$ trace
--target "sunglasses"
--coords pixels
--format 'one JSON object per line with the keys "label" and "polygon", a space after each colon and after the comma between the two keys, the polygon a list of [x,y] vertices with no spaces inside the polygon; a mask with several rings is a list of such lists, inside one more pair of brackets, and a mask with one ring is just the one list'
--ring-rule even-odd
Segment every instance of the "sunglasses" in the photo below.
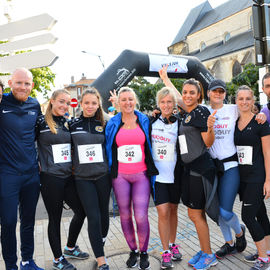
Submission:
{"label": "sunglasses", "polygon": [[210,90],[215,93],[224,94],[225,92],[225,90],[223,89],[213,89],[215,90]]}

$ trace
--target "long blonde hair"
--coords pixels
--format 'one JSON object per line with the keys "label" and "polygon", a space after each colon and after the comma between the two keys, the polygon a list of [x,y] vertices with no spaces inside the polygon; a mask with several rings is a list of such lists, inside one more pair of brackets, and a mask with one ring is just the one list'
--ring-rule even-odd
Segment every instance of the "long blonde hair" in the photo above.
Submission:
{"label": "long blonde hair", "polygon": [[47,108],[45,114],[45,120],[50,129],[50,130],[53,134],[57,134],[57,125],[53,118],[52,109],[52,105],[51,100],[56,100],[57,96],[61,94],[65,94],[70,95],[70,94],[67,90],[63,89],[58,89],[60,90],[56,90],[53,92],[51,97]]}

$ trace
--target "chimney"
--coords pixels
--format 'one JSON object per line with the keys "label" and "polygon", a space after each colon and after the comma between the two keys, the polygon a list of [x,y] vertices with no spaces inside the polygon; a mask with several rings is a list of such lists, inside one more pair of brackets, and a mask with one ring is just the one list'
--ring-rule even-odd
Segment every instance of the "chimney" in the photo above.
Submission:
{"label": "chimney", "polygon": [[71,82],[73,85],[74,81],[74,76],[71,76]]}
{"label": "chimney", "polygon": [[83,72],[82,74],[82,78],[80,79],[85,80],[86,78],[84,74]]}

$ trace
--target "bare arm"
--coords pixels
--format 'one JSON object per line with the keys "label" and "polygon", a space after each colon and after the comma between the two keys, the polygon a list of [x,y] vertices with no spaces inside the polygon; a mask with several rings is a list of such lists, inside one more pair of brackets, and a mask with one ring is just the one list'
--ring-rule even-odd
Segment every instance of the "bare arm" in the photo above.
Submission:
{"label": "bare arm", "polygon": [[201,135],[203,140],[207,148],[211,147],[214,142],[215,138],[214,127],[215,119],[216,121],[215,115],[217,111],[216,109],[211,115],[210,114],[207,121],[207,125],[208,129],[207,132],[202,132]]}
{"label": "bare arm", "polygon": [[165,85],[173,90],[176,96],[178,105],[185,110],[186,110],[186,107],[184,103],[183,102],[181,94],[175,87],[169,78],[167,74],[167,71],[168,65],[164,65],[159,71],[159,75]]}
{"label": "bare arm", "polygon": [[264,192],[265,198],[266,199],[268,199],[270,196],[270,165],[269,167],[270,161],[270,150],[269,152],[270,146],[270,135],[269,135],[261,138],[262,144],[263,153],[264,159],[265,170],[266,176],[265,180],[263,194]]}

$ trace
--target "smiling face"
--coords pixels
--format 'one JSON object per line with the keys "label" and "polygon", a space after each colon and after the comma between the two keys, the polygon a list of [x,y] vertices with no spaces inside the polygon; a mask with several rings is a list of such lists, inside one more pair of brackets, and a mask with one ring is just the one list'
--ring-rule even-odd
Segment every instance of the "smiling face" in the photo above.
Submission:
{"label": "smiling face", "polygon": [[200,92],[199,94],[197,87],[194,85],[190,84],[186,84],[183,86],[182,95],[182,99],[187,108],[193,109],[194,108],[198,105],[198,101],[200,97]]}
{"label": "smiling face", "polygon": [[119,106],[122,113],[125,114],[133,113],[135,109],[136,103],[136,99],[134,95],[131,91],[123,91],[125,92],[121,92],[118,99]]}
{"label": "smiling face", "polygon": [[94,94],[87,94],[83,96],[81,103],[82,108],[83,112],[83,116],[86,117],[93,117],[100,106],[98,97]]}
{"label": "smiling face", "polygon": [[254,104],[254,98],[252,92],[249,90],[239,90],[237,94],[236,101],[236,103],[240,112],[251,112],[252,109]]}
{"label": "smiling face", "polygon": [[51,99],[52,109],[52,114],[55,116],[64,116],[66,112],[68,112],[69,107],[70,103],[70,95],[69,95],[65,93],[60,93],[55,99]]}
{"label": "smiling face", "polygon": [[266,94],[269,99],[270,97],[270,78],[267,78],[263,80],[263,84],[264,84],[262,88],[264,93]]}
{"label": "smiling face", "polygon": [[8,81],[8,83],[12,91],[13,95],[18,101],[22,101],[22,102],[26,101],[30,94],[34,86],[32,75],[29,70],[23,69],[17,69],[13,74],[11,80]]}
{"label": "smiling face", "polygon": [[211,104],[218,105],[223,104],[223,102],[225,98],[226,94],[225,90],[221,88],[216,88],[218,89],[210,90],[209,89],[208,94],[210,101]]}
{"label": "smiling face", "polygon": [[168,118],[173,112],[175,106],[175,102],[172,96],[171,95],[167,95],[160,100],[158,105],[161,111],[162,117],[165,118],[165,117]]}

